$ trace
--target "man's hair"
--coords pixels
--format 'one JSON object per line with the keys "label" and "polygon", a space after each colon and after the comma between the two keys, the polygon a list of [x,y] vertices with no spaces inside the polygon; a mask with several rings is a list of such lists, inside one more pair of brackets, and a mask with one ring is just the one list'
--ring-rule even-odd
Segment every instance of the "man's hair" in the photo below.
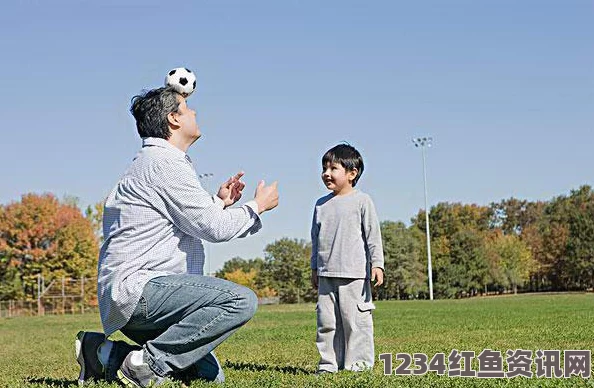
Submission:
{"label": "man's hair", "polygon": [[130,110],[136,121],[136,126],[140,137],[153,137],[162,138],[166,140],[172,135],[169,129],[167,117],[169,113],[177,112],[179,105],[178,96],[181,96],[171,87],[162,87],[147,91],[143,91],[140,95],[134,96],[131,101],[131,106]]}
{"label": "man's hair", "polygon": [[352,183],[352,186],[355,187],[364,169],[364,163],[361,154],[352,146],[346,143],[342,143],[332,148],[325,153],[322,158],[322,165],[323,169],[328,163],[338,163],[344,167],[348,171],[352,171],[357,168],[357,174]]}

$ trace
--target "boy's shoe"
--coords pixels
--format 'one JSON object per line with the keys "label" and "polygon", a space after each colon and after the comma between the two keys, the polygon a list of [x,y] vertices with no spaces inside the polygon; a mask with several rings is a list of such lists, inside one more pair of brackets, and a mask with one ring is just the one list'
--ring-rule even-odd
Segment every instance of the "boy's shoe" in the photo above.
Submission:
{"label": "boy's shoe", "polygon": [[165,382],[170,380],[164,377],[159,376],[153,372],[147,364],[143,363],[140,365],[135,365],[131,362],[132,352],[127,355],[122,364],[117,372],[118,379],[127,387],[143,387],[158,386]]}
{"label": "boy's shoe", "polygon": [[75,354],[81,369],[78,380],[79,385],[83,385],[87,381],[91,379],[97,381],[104,378],[104,368],[98,357],[98,351],[99,347],[106,339],[105,335],[102,333],[79,331],[76,337],[75,344]]}

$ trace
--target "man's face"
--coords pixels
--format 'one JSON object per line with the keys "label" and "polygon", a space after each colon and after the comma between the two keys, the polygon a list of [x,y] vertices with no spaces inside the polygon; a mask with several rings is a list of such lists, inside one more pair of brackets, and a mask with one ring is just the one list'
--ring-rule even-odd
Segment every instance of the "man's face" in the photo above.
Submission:
{"label": "man's face", "polygon": [[183,136],[188,139],[194,141],[198,139],[201,135],[201,133],[196,120],[196,112],[192,109],[187,106],[186,101],[182,96],[178,96],[179,105],[177,113],[176,111],[177,120],[180,126],[180,130]]}

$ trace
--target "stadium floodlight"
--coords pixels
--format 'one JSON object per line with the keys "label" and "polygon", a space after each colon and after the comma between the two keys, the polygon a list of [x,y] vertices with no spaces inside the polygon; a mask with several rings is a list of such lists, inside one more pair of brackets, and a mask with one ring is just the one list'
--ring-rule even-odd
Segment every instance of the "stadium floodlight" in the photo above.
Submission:
{"label": "stadium floodlight", "polygon": [[427,189],[426,166],[426,158],[425,154],[427,148],[431,147],[433,139],[432,137],[420,137],[411,139],[416,148],[421,148],[422,153],[423,167],[424,193],[425,201],[426,234],[427,248],[427,268],[428,274],[429,294],[430,300],[433,300],[433,286],[432,273],[431,250],[430,240],[429,221],[429,215],[428,200]]}

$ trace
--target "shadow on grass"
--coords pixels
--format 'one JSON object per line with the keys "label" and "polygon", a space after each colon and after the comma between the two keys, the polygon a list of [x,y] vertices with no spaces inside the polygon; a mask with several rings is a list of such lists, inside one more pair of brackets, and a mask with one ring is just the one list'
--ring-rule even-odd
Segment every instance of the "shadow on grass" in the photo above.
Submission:
{"label": "shadow on grass", "polygon": [[237,370],[262,371],[275,371],[283,373],[291,374],[295,375],[300,374],[313,374],[313,372],[307,369],[299,367],[270,365],[253,363],[245,362],[236,362],[226,361],[223,366],[225,367]]}
{"label": "shadow on grass", "polygon": [[78,386],[78,380],[74,379],[75,380],[63,379],[44,378],[34,377],[29,377],[25,379],[27,383],[35,384],[39,384],[48,385],[54,387],[71,387]]}

